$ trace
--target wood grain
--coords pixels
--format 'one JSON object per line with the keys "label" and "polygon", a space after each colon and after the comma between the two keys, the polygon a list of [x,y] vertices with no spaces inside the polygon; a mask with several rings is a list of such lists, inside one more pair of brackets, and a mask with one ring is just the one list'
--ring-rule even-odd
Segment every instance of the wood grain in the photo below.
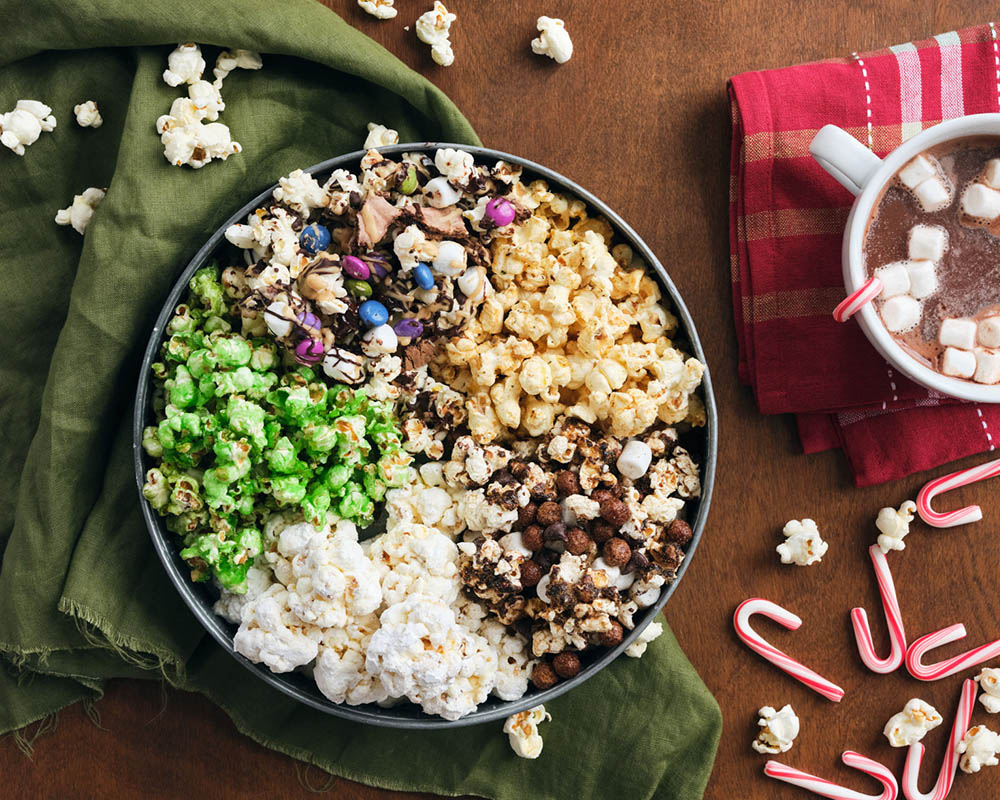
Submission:
{"label": "wood grain", "polygon": [[[327,4],[444,89],[465,112],[487,145],[543,162],[592,190],[622,214],[659,255],[687,300],[704,343],[716,383],[721,419],[720,469],[709,527],[694,562],[666,611],[682,645],[723,708],[725,727],[708,798],[803,797],[801,791],[769,782],[760,774],[765,759],[750,750],[759,705],[792,703],[802,719],[800,739],[783,761],[867,792],[872,782],[838,764],[840,750],[854,748],[901,771],[904,753],[887,747],[880,728],[913,695],[937,705],[947,723],[927,736],[928,757],[924,788],[933,783],[957,699],[960,677],[923,685],[903,673],[879,678],[863,670],[854,647],[847,613],[855,604],[867,607],[880,649],[887,645],[877,592],[867,553],[877,509],[913,496],[925,475],[880,488],[855,490],[839,453],[801,456],[791,419],[760,417],[748,390],[738,385],[729,282],[727,216],[729,125],[724,83],[729,75],[872,49],[982,22],[988,9],[979,3],[912,0],[807,3],[788,0],[589,2],[455,0],[454,67],[437,68],[413,33],[404,31],[430,3],[400,0],[397,20],[381,23],[359,11],[354,0],[327,0]],[[270,795],[311,797],[300,785],[296,762],[265,750],[239,734],[223,714],[200,697],[171,693],[161,715],[158,687],[125,681],[113,684],[99,707],[106,730],[96,730],[78,708],[64,711],[58,731],[38,741],[33,761],[25,761],[8,739],[0,743],[0,771],[14,797],[171,797],[191,789],[221,797]],[[911,638],[961,620],[968,627],[969,639],[941,650],[947,656],[998,636],[994,581],[999,563],[993,539],[1000,516],[1000,500],[994,483],[955,492],[951,502],[980,501],[987,521],[945,533],[916,525],[906,551],[891,558],[907,630]],[[846,688],[845,700],[836,706],[786,678],[740,645],[731,629],[730,616],[741,599],[763,595],[802,615],[805,624],[794,634],[761,622],[762,634]],[[831,546],[822,564],[808,569],[781,567],[774,553],[784,521],[804,516],[818,520]],[[564,17],[576,45],[573,60],[561,67],[528,52],[536,17],[542,14]],[[974,777],[959,775],[951,798],[1000,797],[999,768]],[[336,781],[329,794],[346,798],[416,797]],[[323,776],[310,769],[309,781],[322,786]],[[991,723],[978,705],[975,721]]]}

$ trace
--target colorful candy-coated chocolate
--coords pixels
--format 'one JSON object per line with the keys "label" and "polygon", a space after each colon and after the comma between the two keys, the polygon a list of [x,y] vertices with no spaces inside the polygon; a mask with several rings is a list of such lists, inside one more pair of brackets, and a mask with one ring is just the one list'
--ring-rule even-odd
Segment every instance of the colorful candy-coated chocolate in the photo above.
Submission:
{"label": "colorful candy-coated chocolate", "polygon": [[354,296],[368,298],[372,296],[373,292],[371,285],[365,281],[351,278],[344,282],[348,291]]}
{"label": "colorful candy-coated chocolate", "polygon": [[394,324],[394,330],[397,335],[401,337],[413,338],[417,338],[421,336],[423,332],[423,324],[418,320],[411,318],[405,318]]}
{"label": "colorful candy-coated chocolate", "polygon": [[419,263],[414,269],[414,279],[419,288],[426,290],[432,289],[435,284],[433,272],[427,264]]}
{"label": "colorful candy-coated chocolate", "polygon": [[382,254],[374,251],[363,255],[362,259],[376,277],[383,278],[388,275],[392,268],[390,264]]}
{"label": "colorful candy-coated chocolate", "polygon": [[399,184],[398,191],[403,194],[408,195],[412,194],[418,187],[418,180],[416,170],[414,165],[410,164],[407,170],[406,175],[402,182]]}
{"label": "colorful candy-coated chocolate", "polygon": [[361,304],[359,311],[359,315],[363,324],[371,328],[385,324],[388,319],[388,312],[385,306],[381,302],[374,300],[369,300]]}
{"label": "colorful candy-coated chocolate", "polygon": [[307,365],[315,364],[322,360],[325,353],[323,345],[319,339],[307,338],[302,340],[296,345],[295,352],[295,357],[298,362]]}
{"label": "colorful candy-coated chocolate", "polygon": [[342,262],[343,271],[352,278],[364,281],[369,279],[371,272],[368,265],[358,257],[349,255],[343,257]]}
{"label": "colorful candy-coated chocolate", "polygon": [[314,254],[326,250],[331,242],[331,235],[329,230],[325,226],[314,223],[304,227],[299,237],[299,242],[302,248],[309,254]]}
{"label": "colorful candy-coated chocolate", "polygon": [[322,324],[319,318],[315,315],[309,312],[300,312],[296,318],[300,325],[301,325],[305,328],[316,331],[321,330]]}
{"label": "colorful candy-coated chocolate", "polygon": [[504,227],[510,224],[514,219],[516,215],[516,211],[512,203],[503,197],[495,197],[486,204],[485,215],[498,227]]}

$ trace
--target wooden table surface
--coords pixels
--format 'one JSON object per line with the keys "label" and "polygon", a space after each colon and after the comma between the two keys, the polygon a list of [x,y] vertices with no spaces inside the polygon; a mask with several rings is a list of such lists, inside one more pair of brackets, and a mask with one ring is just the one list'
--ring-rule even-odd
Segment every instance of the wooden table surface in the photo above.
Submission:
{"label": "wooden table surface", "polygon": [[[764,758],[751,750],[758,706],[792,703],[802,721],[801,735],[784,762],[871,793],[872,781],[838,764],[841,750],[857,749],[901,772],[905,751],[888,748],[881,727],[911,697],[920,696],[941,710],[946,723],[926,737],[928,760],[922,787],[931,786],[941,760],[961,681],[959,677],[922,685],[904,672],[878,678],[864,670],[856,654],[847,613],[856,604],[868,608],[879,650],[885,648],[885,629],[866,547],[876,538],[872,520],[880,507],[912,497],[927,476],[916,476],[882,488],[855,490],[840,454],[801,456],[792,419],[759,416],[748,389],[738,385],[729,284],[727,206],[730,129],[725,83],[730,74],[864,51],[986,21],[983,3],[923,0],[798,2],[791,0],[592,2],[453,0],[455,65],[436,68],[411,26],[430,2],[400,0],[397,19],[380,23],[359,10],[354,0],[326,0],[329,5],[442,88],[469,117],[485,144],[543,162],[592,190],[622,214],[657,252],[692,309],[713,373],[721,419],[720,465],[710,521],[700,549],[665,613],[681,644],[722,707],[726,723],[707,798],[804,797],[804,792],[762,778]],[[197,795],[311,797],[299,780],[323,789],[327,775],[264,749],[240,735],[222,712],[200,697],[169,691],[164,709],[156,684],[115,681],[98,705],[104,729],[96,730],[78,706],[62,712],[58,730],[37,741],[33,760],[26,761],[8,738],[0,743],[0,772],[12,797],[172,797],[197,787]],[[916,523],[905,552],[891,556],[900,602],[911,638],[961,620],[968,628],[968,641],[942,648],[940,656],[955,654],[997,636],[994,578],[999,564],[994,549],[984,548],[1000,519],[997,489],[983,485],[954,493],[953,502],[980,500],[987,522],[940,533]],[[836,706],[782,675],[738,644],[729,622],[735,605],[754,594],[767,597],[801,614],[806,623],[794,635],[766,622],[759,627],[777,645],[841,684],[848,695]],[[807,569],[780,566],[774,552],[784,521],[805,516],[817,519],[831,548],[821,564]],[[574,41],[574,57],[563,67],[529,53],[529,43],[538,15],[563,16]],[[1000,797],[1000,768],[975,776],[958,775],[951,798]],[[326,787],[331,795],[347,798],[415,797],[337,781]],[[977,703],[976,722],[991,722]]]}

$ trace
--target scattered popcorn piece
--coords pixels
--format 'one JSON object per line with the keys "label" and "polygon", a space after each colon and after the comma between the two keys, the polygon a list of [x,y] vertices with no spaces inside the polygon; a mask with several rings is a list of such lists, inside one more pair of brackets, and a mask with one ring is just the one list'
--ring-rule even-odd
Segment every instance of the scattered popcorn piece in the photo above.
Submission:
{"label": "scattered popcorn piece", "polygon": [[625,653],[628,657],[639,658],[645,653],[649,643],[663,634],[663,625],[659,622],[652,622],[644,629],[633,643],[626,648]]}
{"label": "scattered popcorn piece", "polygon": [[188,90],[190,100],[199,113],[202,119],[213,121],[217,120],[220,112],[225,109],[225,104],[221,97],[220,86],[204,80],[199,80],[189,85]]}
{"label": "scattered popcorn piece", "polygon": [[1000,763],[996,755],[1000,752],[1000,735],[983,725],[978,725],[969,729],[959,744],[957,750],[961,756],[959,765],[963,772],[970,774],[978,773],[984,766],[994,766]]}
{"label": "scattered popcorn piece", "polygon": [[57,225],[71,225],[76,232],[83,235],[95,210],[105,196],[105,190],[92,187],[87,189],[81,194],[75,195],[72,203],[69,207],[59,210],[54,218]]}
{"label": "scattered popcorn piece", "polygon": [[895,296],[908,294],[910,287],[910,280],[906,262],[893,262],[875,270],[874,275],[884,284],[880,297],[886,300]]}
{"label": "scattered popcorn piece", "polygon": [[934,294],[938,288],[937,270],[935,262],[927,260],[909,261],[906,267],[910,284],[909,294],[918,301],[924,299]]}
{"label": "scattered popcorn piece", "polygon": [[980,183],[971,183],[963,192],[961,200],[961,211],[971,217],[985,221],[991,221],[1000,216],[1000,191]]}
{"label": "scattered popcorn piece", "polygon": [[199,46],[193,42],[179,45],[168,55],[168,67],[163,74],[163,80],[169,85],[175,87],[183,83],[193,83],[200,80],[206,65]]}
{"label": "scattered popcorn piece", "polygon": [[759,717],[758,724],[761,728],[757,738],[752,742],[752,746],[755,751],[762,754],[777,754],[786,752],[792,747],[800,729],[800,721],[790,704],[786,704],[778,711],[769,706],[762,707],[758,713]]}
{"label": "scattered popcorn piece", "polygon": [[87,127],[98,128],[104,123],[95,101],[89,100],[74,107],[74,112],[77,122],[80,127]]}
{"label": "scattered popcorn piece", "polygon": [[942,373],[951,377],[970,378],[975,374],[977,367],[977,359],[974,353],[948,346],[945,351],[942,360]]}
{"label": "scattered popcorn piece", "polygon": [[26,148],[36,142],[42,132],[51,132],[56,126],[56,119],[51,113],[52,109],[43,103],[33,100],[18,100],[13,110],[0,115],[0,142],[19,156],[23,156]]}
{"label": "scattered popcorn piece", "polygon": [[903,539],[909,532],[909,528],[914,518],[916,505],[913,501],[907,500],[897,510],[890,507],[882,508],[879,512],[875,524],[880,533],[877,540],[878,545],[885,555],[892,550],[905,550]]}
{"label": "scattered popcorn piece", "polygon": [[395,0],[358,0],[358,4],[364,11],[378,19],[383,20],[395,18],[398,12],[394,5]]}
{"label": "scattered popcorn piece", "polygon": [[940,725],[943,721],[941,716],[934,707],[924,701],[917,698],[912,698],[907,702],[902,711],[892,716],[887,722],[883,731],[892,747],[904,747],[920,741],[928,731]]}
{"label": "scattered popcorn piece", "polygon": [[907,295],[901,295],[890,298],[882,304],[880,311],[885,326],[891,333],[903,333],[913,328],[919,323],[922,312],[922,307],[919,301]]}
{"label": "scattered popcorn piece", "polygon": [[567,31],[563,20],[546,16],[540,16],[537,21],[537,29],[541,34],[531,42],[532,51],[536,54],[548,56],[561,65],[571,59],[573,51],[572,41]]}
{"label": "scattered popcorn piece", "polygon": [[164,157],[175,166],[189,165],[197,170],[215,158],[225,160],[230,154],[242,152],[241,144],[232,140],[228,126],[218,122],[202,123],[204,112],[198,109],[192,99],[183,97],[175,99],[168,114],[163,115],[157,120],[156,127],[164,147]]}
{"label": "scattered popcorn piece", "polygon": [[899,171],[898,176],[902,183],[909,189],[914,189],[922,182],[938,174],[937,163],[925,155],[921,154],[909,162]]}
{"label": "scattered popcorn piece", "polygon": [[551,720],[551,715],[545,711],[544,705],[540,705],[528,710],[508,717],[503,728],[503,732],[508,734],[511,747],[519,757],[530,759],[538,758],[542,751],[543,745],[543,740],[537,729],[538,723]]}
{"label": "scattered popcorn piece", "polygon": [[965,350],[973,350],[975,346],[977,330],[977,326],[974,320],[949,318],[942,321],[939,336],[940,344]]}
{"label": "scattered popcorn piece", "polygon": [[368,134],[363,146],[365,150],[396,144],[399,142],[399,135],[397,131],[380,124],[370,122],[367,124]]}
{"label": "scattered popcorn piece", "polygon": [[[915,197],[925,212],[933,212],[942,210],[950,204],[952,199],[950,188],[940,177],[933,177],[924,181],[913,190]],[[997,197],[1000,198],[1000,192]]]}
{"label": "scattered popcorn piece", "polygon": [[775,548],[781,557],[781,563],[806,566],[819,562],[828,549],[828,543],[822,540],[816,523],[811,519],[806,518],[802,520],[791,520],[784,527],[782,531],[787,540]]}
{"label": "scattered popcorn piece", "polygon": [[1000,383],[1000,353],[980,348],[975,351],[976,365],[976,370],[972,379],[979,383],[989,385]]}
{"label": "scattered popcorn piece", "polygon": [[921,260],[940,261],[948,247],[948,235],[946,229],[940,226],[934,225],[919,224],[910,229],[908,243],[908,255],[911,260]]}
{"label": "scattered popcorn piece", "polygon": [[979,697],[979,701],[990,714],[1000,712],[1000,669],[990,668],[983,668],[975,679],[983,693]]}
{"label": "scattered popcorn piece", "polygon": [[457,18],[456,14],[449,12],[441,0],[436,0],[433,9],[421,15],[416,22],[416,32],[419,39],[423,42],[431,46],[432,59],[438,64],[445,67],[450,66],[455,59],[450,40],[450,26]]}
{"label": "scattered popcorn piece", "polygon": [[977,331],[977,337],[978,343],[986,347],[995,348],[1000,348],[1000,316],[995,316],[980,321]]}
{"label": "scattered popcorn piece", "polygon": [[214,83],[217,87],[221,87],[221,83],[234,69],[260,70],[263,65],[261,56],[258,52],[242,49],[224,51],[218,56],[213,72],[215,79]]}

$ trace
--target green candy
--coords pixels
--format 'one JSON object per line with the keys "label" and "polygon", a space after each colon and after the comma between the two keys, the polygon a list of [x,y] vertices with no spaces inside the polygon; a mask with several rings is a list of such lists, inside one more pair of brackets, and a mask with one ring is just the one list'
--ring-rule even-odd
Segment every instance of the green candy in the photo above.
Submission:
{"label": "green candy", "polygon": [[373,294],[373,290],[371,284],[367,281],[351,278],[344,282],[349,293],[356,297],[363,298],[370,298]]}
{"label": "green candy", "polygon": [[418,181],[416,169],[413,164],[409,164],[404,180],[397,187],[399,192],[405,195],[410,195],[414,193],[418,187]]}

